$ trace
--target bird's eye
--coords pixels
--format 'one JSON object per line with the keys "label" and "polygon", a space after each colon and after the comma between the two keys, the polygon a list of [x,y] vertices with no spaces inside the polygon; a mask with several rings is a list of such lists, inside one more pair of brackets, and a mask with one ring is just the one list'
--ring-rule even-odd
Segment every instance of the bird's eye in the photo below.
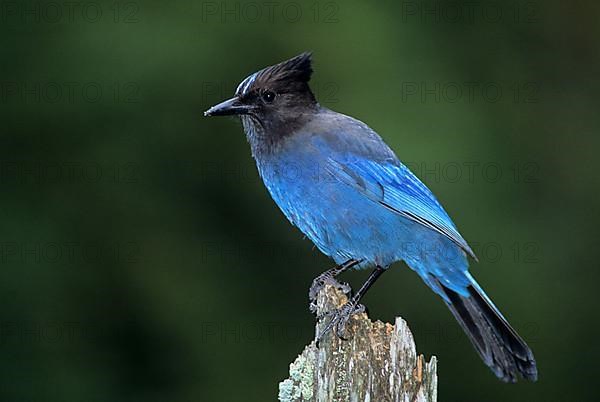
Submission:
{"label": "bird's eye", "polygon": [[263,100],[267,103],[272,103],[275,98],[275,93],[271,91],[267,90],[268,91],[263,92],[262,97]]}

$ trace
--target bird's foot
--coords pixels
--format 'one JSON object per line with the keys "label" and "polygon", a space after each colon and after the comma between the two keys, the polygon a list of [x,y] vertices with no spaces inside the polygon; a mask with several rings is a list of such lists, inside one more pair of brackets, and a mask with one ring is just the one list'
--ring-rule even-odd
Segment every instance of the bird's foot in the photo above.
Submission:
{"label": "bird's foot", "polygon": [[319,293],[326,285],[330,285],[348,295],[350,294],[352,290],[349,284],[344,282],[341,283],[337,281],[329,271],[320,275],[314,279],[311,286],[309,290],[309,308],[312,313],[316,314],[317,310],[317,298]]}
{"label": "bird's foot", "polygon": [[329,322],[318,336],[316,341],[318,345],[328,332],[333,329],[337,337],[343,340],[346,340],[346,326],[352,315],[362,313],[366,310],[365,306],[356,302],[350,301],[339,308],[325,313],[318,317],[318,321],[328,316],[333,316]]}

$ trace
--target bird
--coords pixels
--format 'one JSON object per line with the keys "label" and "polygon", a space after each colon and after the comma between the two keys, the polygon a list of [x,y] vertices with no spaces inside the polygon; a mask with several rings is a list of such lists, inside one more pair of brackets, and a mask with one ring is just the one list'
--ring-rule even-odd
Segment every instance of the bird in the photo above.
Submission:
{"label": "bird", "polygon": [[311,310],[315,310],[316,295],[327,284],[335,285],[349,294],[349,285],[337,282],[337,276],[350,269],[372,269],[367,279],[345,304],[330,314],[331,319],[317,339],[321,340],[331,330],[341,338],[345,337],[346,324],[351,316],[366,309],[359,302],[369,288],[396,262],[402,261],[411,269],[442,299],[466,334],[482,360],[501,381],[516,382],[520,377],[535,382],[538,376],[536,362],[531,349],[512,327],[469,272],[469,257],[477,262],[476,256],[436,197],[398,158],[394,152],[374,130],[360,120],[331,110],[319,104],[309,85],[312,74],[312,53],[305,52],[287,60],[264,68],[246,77],[238,86],[233,97],[207,109],[205,116],[236,116],[240,119],[260,176],[272,198],[288,220],[302,232],[324,254],[334,260],[336,265],[315,278],[310,289]]}

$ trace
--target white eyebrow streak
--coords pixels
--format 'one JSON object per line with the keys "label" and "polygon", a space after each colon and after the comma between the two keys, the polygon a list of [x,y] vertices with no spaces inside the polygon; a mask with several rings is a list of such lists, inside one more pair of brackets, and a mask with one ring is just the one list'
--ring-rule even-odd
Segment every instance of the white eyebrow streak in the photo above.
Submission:
{"label": "white eyebrow streak", "polygon": [[242,81],[239,85],[236,90],[236,94],[243,95],[244,95],[255,80],[257,76],[258,73],[254,73]]}

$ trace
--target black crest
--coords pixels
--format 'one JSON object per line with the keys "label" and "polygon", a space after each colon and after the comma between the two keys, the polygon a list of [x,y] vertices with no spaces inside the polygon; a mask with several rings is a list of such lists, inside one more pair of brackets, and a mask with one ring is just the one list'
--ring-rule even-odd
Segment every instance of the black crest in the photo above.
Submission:
{"label": "black crest", "polygon": [[312,56],[310,52],[305,52],[299,55],[275,65],[266,68],[259,73],[262,80],[274,83],[275,82],[297,82],[308,83],[312,74]]}
{"label": "black crest", "polygon": [[237,95],[245,95],[257,88],[267,88],[281,93],[298,92],[310,92],[308,85],[310,79],[313,71],[312,66],[312,56],[310,52],[305,52],[290,59],[274,65],[265,68],[251,75],[241,82],[236,91]]}

